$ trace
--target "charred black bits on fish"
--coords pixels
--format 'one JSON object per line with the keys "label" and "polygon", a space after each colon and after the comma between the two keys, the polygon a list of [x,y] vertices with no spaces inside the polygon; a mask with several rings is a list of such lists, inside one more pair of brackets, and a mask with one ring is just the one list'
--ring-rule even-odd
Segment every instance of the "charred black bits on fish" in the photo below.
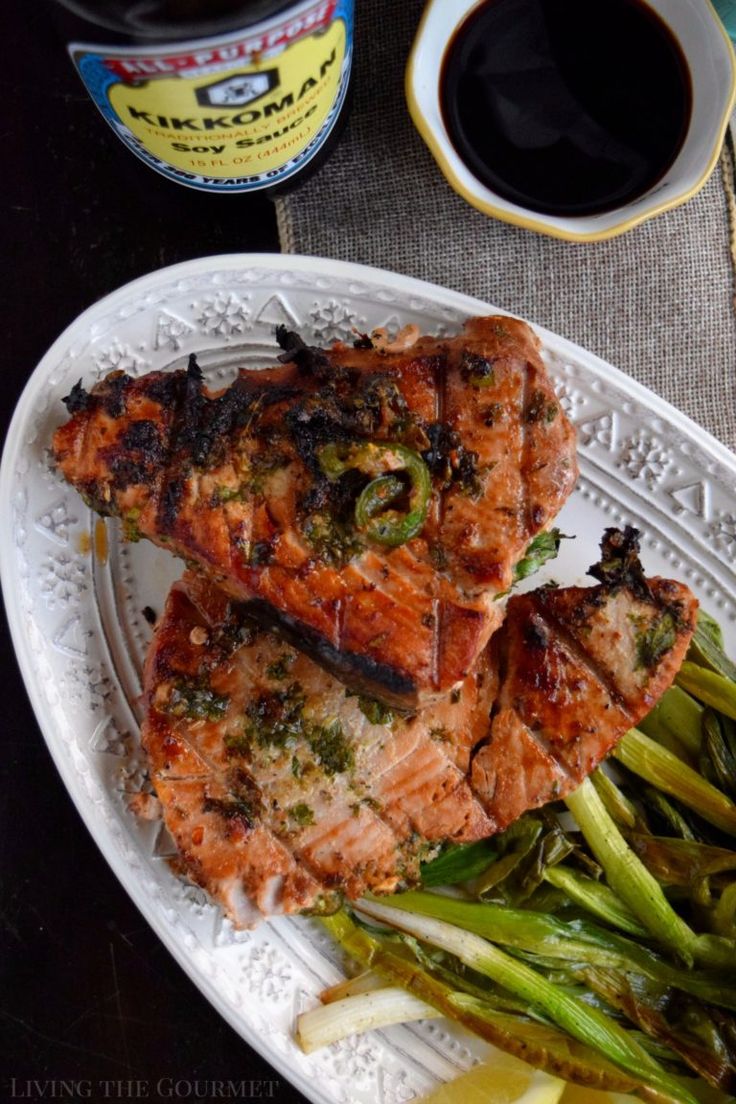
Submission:
{"label": "charred black bits on fish", "polygon": [[360,386],[355,382],[346,384],[333,380],[317,392],[294,404],[286,414],[286,426],[299,456],[315,476],[321,477],[321,469],[316,454],[324,445],[342,441],[349,442],[357,438],[372,437],[399,439],[404,443],[416,445],[419,438],[426,443],[414,415],[409,410],[396,380],[384,373],[377,373],[361,381]]}
{"label": "charred black bits on fish", "polygon": [[62,403],[66,406],[68,412],[72,415],[80,411],[86,410],[90,403],[92,396],[83,388],[81,378],[73,386],[69,394],[61,399]]}
{"label": "charred black bits on fish", "polygon": [[429,446],[421,455],[434,479],[438,480],[442,486],[449,486],[453,475],[453,455],[461,446],[460,434],[446,423],[434,422],[427,427],[427,435],[429,439]]}
{"label": "charred black bits on fish", "polygon": [[95,397],[104,411],[112,418],[119,418],[126,412],[126,394],[133,381],[131,377],[122,371],[117,371],[108,375],[100,387],[95,390]]}
{"label": "charred black bits on fish", "polygon": [[177,523],[180,504],[184,494],[185,482],[183,478],[179,477],[170,480],[165,486],[160,499],[160,514],[159,519],[164,533],[173,529]]}
{"label": "charred black bits on fish", "polygon": [[[479,497],[482,491],[482,486],[478,464],[478,453],[463,448],[458,460],[455,472],[455,482],[463,493],[473,498]],[[484,469],[490,471],[491,464]]]}
{"label": "charred black bits on fish", "polygon": [[159,373],[146,378],[145,392],[148,397],[165,408],[173,408],[177,406],[186,387],[187,374],[181,370],[173,372]]}
{"label": "charred black bits on fish", "polygon": [[524,643],[529,649],[542,650],[547,648],[549,641],[548,633],[543,621],[538,616],[532,616],[528,622],[524,625],[523,634]]}
{"label": "charred black bits on fish", "polygon": [[311,397],[295,404],[286,413],[285,421],[298,455],[313,474],[321,476],[321,471],[316,454],[323,445],[337,441],[349,441],[355,436],[355,429],[350,425],[346,425],[333,393]]}
{"label": "charred black bits on fish", "polygon": [[166,458],[166,452],[158,426],[150,420],[138,420],[131,423],[121,437],[120,441],[105,451],[110,470],[114,488],[123,489],[132,485],[152,482],[164,465]]}
{"label": "charred black bits on fish", "polygon": [[272,539],[254,542],[249,550],[248,561],[251,566],[264,566],[269,564],[273,558],[275,545],[275,541]]}
{"label": "charred black bits on fish", "polygon": [[482,410],[481,415],[484,425],[491,427],[501,420],[504,410],[503,404],[499,402],[494,402],[489,404]]}
{"label": "charred black bits on fish", "polygon": [[276,340],[283,352],[278,358],[281,363],[295,363],[301,374],[310,375],[322,378],[330,374],[330,364],[328,356],[325,351],[317,347],[308,346],[296,332],[290,331],[283,325],[279,325],[276,329]]}
{"label": "charred black bits on fish", "polygon": [[426,431],[429,441],[429,447],[420,454],[427,465],[434,480],[444,489],[454,484],[475,498],[481,490],[478,467],[478,453],[464,448],[459,433],[446,423],[434,422],[427,426]]}
{"label": "charred black bits on fish", "polygon": [[353,529],[355,502],[367,481],[367,477],[356,468],[351,468],[333,482],[321,475],[303,497],[299,505],[301,516],[308,517],[312,514],[318,515],[322,514]]}
{"label": "charred black bits on fish", "polygon": [[373,342],[369,334],[364,333],[357,336],[353,343],[353,347],[357,349],[373,349]]}
{"label": "charred black bits on fish", "polygon": [[204,467],[215,463],[225,452],[233,434],[244,427],[253,410],[262,399],[262,392],[240,385],[238,379],[222,395],[212,399],[208,398],[202,386],[202,374],[195,357],[191,354],[186,377],[185,393],[173,442],[173,450],[182,452],[196,467]]}
{"label": "charred black bits on fish", "polygon": [[623,531],[616,528],[606,528],[601,543],[601,558],[599,563],[588,568],[588,574],[597,579],[612,591],[628,587],[635,596],[650,602],[653,598],[639,558],[640,544],[638,530],[628,524]]}
{"label": "charred black bits on fish", "polygon": [[123,447],[132,451],[138,451],[148,454],[151,458],[159,463],[163,462],[165,454],[158,425],[150,420],[143,419],[131,422],[120,440]]}
{"label": "charred black bits on fish", "polygon": [[476,388],[484,388],[493,386],[495,382],[495,376],[493,361],[468,350],[464,350],[461,357],[459,369],[461,377],[465,382]]}

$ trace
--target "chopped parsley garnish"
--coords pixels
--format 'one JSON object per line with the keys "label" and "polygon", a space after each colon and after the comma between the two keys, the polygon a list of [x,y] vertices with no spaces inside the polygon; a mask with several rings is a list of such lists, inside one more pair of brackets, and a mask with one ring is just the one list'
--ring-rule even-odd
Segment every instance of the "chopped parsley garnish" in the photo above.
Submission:
{"label": "chopped parsley garnish", "polygon": [[289,670],[296,657],[294,653],[285,653],[276,660],[267,666],[266,671],[267,676],[273,680],[279,681],[284,679],[288,676]]}
{"label": "chopped parsley garnish", "polygon": [[559,412],[559,408],[555,402],[549,400],[547,395],[544,391],[538,390],[533,391],[525,412],[525,420],[527,424],[533,424],[541,422],[549,423],[553,421]]}
{"label": "chopped parsley garnish", "polygon": [[553,529],[539,533],[527,546],[524,556],[514,567],[514,583],[524,579],[538,570],[543,564],[557,556],[562,539],[568,539],[557,527]]}
{"label": "chopped parsley garnish", "polygon": [[140,507],[133,507],[122,514],[121,518],[124,537],[126,541],[133,543],[140,541],[142,536],[138,523],[141,513]]}
{"label": "chopped parsley garnish", "polygon": [[315,824],[314,813],[310,806],[303,802],[295,805],[287,810],[289,817],[302,827],[307,827]]}
{"label": "chopped parsley garnish", "polygon": [[231,487],[220,485],[215,490],[213,497],[213,505],[223,504],[235,500],[242,499],[242,490],[241,486]]}
{"label": "chopped parsley garnish", "polygon": [[304,724],[302,712],[306,697],[299,682],[293,682],[285,689],[261,694],[246,706],[246,719],[244,727],[244,739],[249,743],[256,743],[262,747],[267,746],[284,747],[290,741],[302,735]]}
{"label": "chopped parsley garnish", "polygon": [[371,724],[390,725],[394,719],[394,715],[392,711],[377,700],[366,696],[358,696],[358,705],[360,710]]}
{"label": "chopped parsley garnish", "polygon": [[677,621],[671,610],[665,609],[644,627],[641,623],[641,619],[633,615],[632,619],[635,624],[635,636],[637,659],[637,669],[644,668],[651,670],[658,662],[675,644],[677,637]]}
{"label": "chopped parsley garnish", "polygon": [[341,726],[337,720],[326,726],[311,724],[306,726],[305,736],[310,747],[327,773],[331,775],[344,772],[354,767],[354,752],[344,735]]}
{"label": "chopped parsley garnish", "polygon": [[311,546],[317,559],[334,566],[341,566],[360,553],[363,549],[363,545],[351,523],[339,520],[326,513],[316,513],[308,516],[303,525],[304,535]]}
{"label": "chopped parsley garnish", "polygon": [[223,798],[204,797],[203,810],[207,812],[215,812],[228,820],[239,819],[249,827],[253,827],[256,822],[260,808],[260,795],[256,786],[252,781],[245,779]]}
{"label": "chopped parsley garnish", "polygon": [[164,710],[175,717],[185,717],[192,720],[219,720],[225,715],[230,700],[228,696],[217,694],[201,680],[197,681],[178,680],[173,686]]}
{"label": "chopped parsley garnish", "polygon": [[256,541],[250,548],[248,560],[250,564],[254,566],[262,566],[268,564],[272,560],[274,548],[274,543],[271,539],[264,541]]}
{"label": "chopped parsley garnish", "polygon": [[[246,706],[242,734],[228,734],[225,738],[226,747],[234,755],[247,755],[254,746],[293,750],[298,740],[306,742],[323,770],[330,775],[344,772],[354,766],[354,752],[337,719],[326,725],[313,722],[304,716],[305,694],[299,682],[293,682],[287,688],[261,694]],[[296,778],[301,778],[310,765],[294,753],[291,759],[291,773]]]}

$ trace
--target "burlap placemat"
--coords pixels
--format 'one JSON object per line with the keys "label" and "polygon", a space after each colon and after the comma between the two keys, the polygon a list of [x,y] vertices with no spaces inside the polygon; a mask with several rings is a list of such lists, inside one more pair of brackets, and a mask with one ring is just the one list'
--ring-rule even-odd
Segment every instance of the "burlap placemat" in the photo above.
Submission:
{"label": "burlap placemat", "polygon": [[572,339],[615,364],[673,403],[736,451],[736,311],[734,307],[734,270],[730,231],[733,227],[733,139],[706,187],[689,203],[609,242],[578,246],[514,228],[474,211],[450,189],[410,121],[403,94],[404,67],[423,5],[422,0],[358,0],[355,101],[347,132],[324,168],[294,194],[276,202],[282,250],[366,263],[429,280],[480,297]]}

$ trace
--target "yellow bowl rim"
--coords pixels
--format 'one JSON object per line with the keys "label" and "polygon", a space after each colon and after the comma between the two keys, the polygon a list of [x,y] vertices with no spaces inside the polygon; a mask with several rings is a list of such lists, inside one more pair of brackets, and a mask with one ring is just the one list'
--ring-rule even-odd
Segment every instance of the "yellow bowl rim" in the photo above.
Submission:
{"label": "yellow bowl rim", "polygon": [[630,230],[647,220],[684,204],[696,195],[706,184],[717,164],[730,118],[736,104],[736,55],[729,36],[710,0],[705,0],[727,47],[731,63],[731,84],[722,118],[718,128],[718,138],[702,173],[693,186],[685,192],[605,230],[586,233],[574,233],[554,226],[530,216],[519,215],[499,208],[474,194],[457,176],[444,150],[444,144],[427,121],[419,106],[414,90],[414,77],[418,50],[430,12],[441,0],[428,0],[415,35],[405,71],[405,94],[411,119],[452,189],[472,206],[481,212],[513,225],[566,241],[585,243],[609,240]]}

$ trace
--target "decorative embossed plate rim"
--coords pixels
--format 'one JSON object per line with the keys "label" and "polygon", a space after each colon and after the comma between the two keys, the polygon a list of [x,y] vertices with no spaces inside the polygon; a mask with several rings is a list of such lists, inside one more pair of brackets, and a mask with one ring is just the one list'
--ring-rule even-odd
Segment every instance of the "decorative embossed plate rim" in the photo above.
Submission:
{"label": "decorative embossed plate rim", "polygon": [[[122,545],[114,525],[108,526],[111,553],[106,564],[81,551],[80,538],[93,524],[90,512],[54,472],[47,450],[51,431],[64,415],[58,401],[81,376],[86,384],[116,366],[132,373],[183,362],[195,350],[211,383],[225,382],[239,363],[262,363],[274,352],[273,324],[286,321],[315,342],[349,336],[352,329],[417,322],[427,333],[453,332],[468,315],[498,310],[469,297],[403,276],[342,262],[282,255],[231,255],[195,260],[142,277],[97,303],[77,319],[53,345],[29,380],[9,429],[0,474],[0,559],[4,596],[18,661],[42,732],[69,792],[111,867],[160,938],[209,1000],[242,1036],[316,1104],[401,1104],[474,1062],[485,1046],[440,1022],[393,1028],[304,1057],[290,1037],[295,1014],[314,1000],[319,989],[339,976],[339,956],[314,921],[279,918],[251,932],[236,933],[201,891],[175,876],[166,861],[172,850],[160,823],[140,821],[127,808],[131,795],[150,789],[136,735],[140,667],[150,631],[140,614],[144,604],[158,605],[176,571],[172,558],[148,545]],[[591,354],[537,326],[561,402],[579,430],[581,470],[580,484],[559,519],[564,530],[578,534],[554,564],[554,576],[563,582],[577,582],[594,558],[602,526],[630,521],[643,527],[646,567],[683,577],[724,625],[730,647],[736,647],[736,457],[669,404]]]}

